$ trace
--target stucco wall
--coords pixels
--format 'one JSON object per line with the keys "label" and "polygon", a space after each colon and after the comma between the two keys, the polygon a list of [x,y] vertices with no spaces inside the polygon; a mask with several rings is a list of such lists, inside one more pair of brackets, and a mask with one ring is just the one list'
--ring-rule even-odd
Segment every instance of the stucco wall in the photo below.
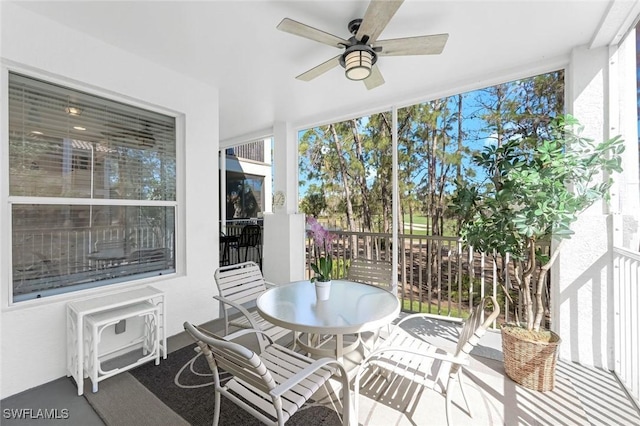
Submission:
{"label": "stucco wall", "polygon": [[[637,134],[631,121],[628,101],[624,103],[621,93],[629,89],[619,85],[626,80],[618,62],[618,50],[614,47],[604,47],[593,49],[579,47],[572,52],[570,65],[566,72],[567,111],[575,116],[586,127],[582,135],[598,142],[620,134],[627,141],[624,165],[626,171],[613,177],[619,183],[611,189],[612,203],[598,202],[584,212],[572,227],[575,233],[570,239],[565,241],[560,257],[554,269],[552,297],[555,303],[552,307],[554,320],[553,327],[561,336],[560,357],[569,360],[612,370],[614,366],[613,255],[614,234],[626,231],[628,243],[636,239],[637,225],[637,163],[638,159]],[[632,214],[624,217],[628,228],[614,231],[613,217],[615,213]]]}
{"label": "stucco wall", "polygon": [[[176,276],[145,281],[166,292],[168,335],[181,332],[183,320],[202,323],[218,316],[217,307],[212,298],[214,265],[218,264],[217,224],[218,200],[217,196],[218,106],[218,90],[189,79],[63,26],[12,3],[2,2],[0,6],[1,30],[1,55],[3,62],[2,86],[6,88],[7,68],[34,73],[42,78],[50,77],[59,83],[71,82],[105,95],[114,94],[121,100],[125,97],[177,113],[184,124],[180,138],[186,147],[182,152],[178,165],[180,204],[178,215],[178,272]],[[95,295],[116,289],[135,288],[142,284],[127,285],[86,291],[80,294],[53,297],[8,307],[7,296],[10,290],[8,233],[10,229],[10,218],[7,202],[6,159],[3,155],[0,167],[3,206],[0,212],[2,235],[0,239],[1,325],[1,399],[66,375],[66,344],[65,305],[73,297]],[[6,99],[2,99],[2,123],[6,123]],[[2,143],[6,143],[6,128],[2,127]]]}

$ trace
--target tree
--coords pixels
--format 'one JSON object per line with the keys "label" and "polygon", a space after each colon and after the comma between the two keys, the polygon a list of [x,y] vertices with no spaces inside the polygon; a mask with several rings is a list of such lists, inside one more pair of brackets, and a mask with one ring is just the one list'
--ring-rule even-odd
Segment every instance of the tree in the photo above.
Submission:
{"label": "tree", "polygon": [[[553,120],[548,128],[549,134],[532,135],[528,138],[505,140],[501,146],[488,146],[474,160],[491,177],[491,187],[485,191],[477,185],[463,185],[459,187],[451,207],[463,218],[462,237],[476,250],[492,256],[497,265],[499,257],[504,271],[500,276],[502,285],[508,295],[504,280],[509,265],[504,261],[508,253],[511,258],[520,299],[524,308],[523,317],[527,330],[539,332],[545,309],[542,296],[547,272],[555,262],[562,246],[562,242],[572,234],[570,225],[577,220],[578,215],[597,200],[608,197],[608,191],[612,184],[611,173],[621,171],[621,154],[625,148],[619,136],[598,144],[580,135],[582,128],[572,116],[562,116]],[[543,252],[538,243],[555,238],[558,242],[548,256]],[[603,173],[606,177],[601,182],[595,179]]]}
{"label": "tree", "polygon": [[[406,214],[410,223],[420,214],[428,217],[428,233],[435,235],[444,234],[444,218],[454,217],[448,211],[448,199],[453,192],[456,182],[486,177],[476,172],[477,166],[471,162],[471,157],[490,139],[498,145],[513,138],[527,139],[530,135],[546,133],[551,118],[559,114],[563,107],[563,72],[559,71],[539,76],[506,83],[494,87],[405,107],[398,111],[398,154],[399,228],[405,230],[404,218]],[[301,137],[300,148],[301,185],[306,186],[310,182],[317,183],[325,195],[327,216],[344,218],[350,231],[390,232],[392,212],[392,162],[391,139],[392,129],[390,113],[386,112],[307,130]]]}
{"label": "tree", "polygon": [[311,185],[308,190],[304,198],[301,200],[300,205],[301,210],[306,214],[315,217],[319,217],[327,206],[327,204],[324,193],[320,187],[316,185]]}

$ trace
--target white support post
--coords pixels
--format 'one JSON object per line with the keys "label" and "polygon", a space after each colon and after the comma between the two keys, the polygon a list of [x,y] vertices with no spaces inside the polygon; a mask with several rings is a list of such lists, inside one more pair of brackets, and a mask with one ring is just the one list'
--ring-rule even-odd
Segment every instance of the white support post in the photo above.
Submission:
{"label": "white support post", "polygon": [[304,215],[297,212],[298,182],[297,150],[298,146],[297,135],[288,123],[278,122],[274,124],[274,150],[273,159],[274,181],[273,189],[274,193],[280,191],[284,194],[284,205],[273,207],[273,213],[264,215],[263,262],[263,274],[266,280],[279,284],[304,279],[305,257],[305,224]]}
{"label": "white support post", "polygon": [[[398,243],[399,232],[398,227],[399,218],[398,211],[399,196],[398,191],[398,111],[397,106],[393,106],[392,109],[392,210],[392,240],[394,243]],[[398,250],[401,248],[396,244],[392,253],[392,271],[396,271],[392,275],[392,290],[393,294],[397,295],[398,287],[398,278],[397,274],[398,268]]]}
{"label": "white support post", "polygon": [[[575,234],[564,242],[562,251],[552,270],[552,329],[561,335],[560,358],[612,370],[613,348],[613,324],[607,321],[608,311],[612,298],[612,287],[610,282],[612,258],[609,250],[612,230],[605,201],[599,201],[582,213],[572,227]],[[609,83],[607,76],[610,54],[608,47],[588,49],[580,46],[572,52],[570,65],[565,74],[567,111],[576,117],[585,128],[581,135],[601,142],[608,134],[610,100],[607,96]]]}
{"label": "white support post", "polygon": [[220,216],[220,231],[226,233],[226,223],[227,219],[226,214],[226,157],[225,148],[219,149],[219,165],[220,187],[220,205],[222,206]]}

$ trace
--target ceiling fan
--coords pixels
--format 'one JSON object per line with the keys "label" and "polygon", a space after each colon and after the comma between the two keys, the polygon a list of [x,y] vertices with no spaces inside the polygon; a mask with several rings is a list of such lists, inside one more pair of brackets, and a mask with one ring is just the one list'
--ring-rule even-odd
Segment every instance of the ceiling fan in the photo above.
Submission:
{"label": "ceiling fan", "polygon": [[298,80],[309,81],[340,65],[344,68],[346,77],[352,80],[363,80],[365,85],[369,90],[384,84],[384,79],[376,63],[379,56],[424,55],[441,54],[448,38],[448,34],[441,34],[382,40],[377,39],[403,2],[403,0],[372,0],[365,13],[364,18],[352,20],[348,25],[348,29],[352,36],[347,40],[288,18],[283,19],[277,27],[277,29],[345,50],[342,54],[336,56],[296,77]]}

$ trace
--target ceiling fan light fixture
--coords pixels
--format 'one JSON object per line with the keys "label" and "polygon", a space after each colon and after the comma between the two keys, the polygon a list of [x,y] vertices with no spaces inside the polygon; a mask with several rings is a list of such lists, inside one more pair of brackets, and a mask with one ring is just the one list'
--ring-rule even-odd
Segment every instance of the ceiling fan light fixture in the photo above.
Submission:
{"label": "ceiling fan light fixture", "polygon": [[370,53],[366,51],[359,51],[361,50],[351,52],[345,55],[345,73],[346,77],[352,80],[362,80],[367,78],[371,74],[372,61],[372,57]]}
{"label": "ceiling fan light fixture", "polygon": [[377,59],[375,52],[368,45],[354,45],[347,48],[342,57],[340,62],[345,69],[345,74],[348,79],[357,81],[366,79],[371,74],[371,70]]}

